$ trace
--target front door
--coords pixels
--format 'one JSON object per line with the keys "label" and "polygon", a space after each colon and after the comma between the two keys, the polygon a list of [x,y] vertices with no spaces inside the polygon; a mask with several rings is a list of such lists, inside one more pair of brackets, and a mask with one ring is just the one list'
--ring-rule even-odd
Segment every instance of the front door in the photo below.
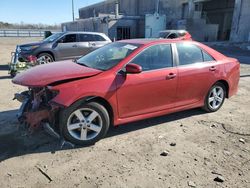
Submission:
{"label": "front door", "polygon": [[170,44],[162,44],[149,47],[143,51],[138,55],[130,62],[142,66],[143,72],[139,74],[128,74],[126,75],[118,73],[116,80],[117,88],[117,96],[119,116],[121,118],[125,118],[157,111],[174,107],[175,106],[177,82],[177,71],[175,67],[173,67],[172,52]]}
{"label": "front door", "polygon": [[58,40],[57,44],[53,50],[54,50],[54,52],[57,56],[58,57],[57,60],[72,59],[78,56],[77,47],[77,35],[75,34],[67,34],[62,38]]}

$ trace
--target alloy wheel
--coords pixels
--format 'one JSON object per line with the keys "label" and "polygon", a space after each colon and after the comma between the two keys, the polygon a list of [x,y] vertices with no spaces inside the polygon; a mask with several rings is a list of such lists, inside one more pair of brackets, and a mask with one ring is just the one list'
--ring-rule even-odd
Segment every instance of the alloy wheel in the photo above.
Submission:
{"label": "alloy wheel", "polygon": [[78,109],[71,113],[71,114],[68,119],[67,123],[67,127],[69,134],[77,140],[86,141],[93,139],[98,136],[102,129],[103,123],[102,119],[99,113],[96,111],[92,109],[88,108],[80,108],[82,109]]}
{"label": "alloy wheel", "polygon": [[211,109],[216,110],[222,105],[224,98],[224,90],[221,86],[217,86],[213,88],[210,92],[208,100],[208,104]]}
{"label": "alloy wheel", "polygon": [[40,57],[39,58],[38,60],[39,64],[45,64],[53,62],[53,60],[50,56],[44,55]]}

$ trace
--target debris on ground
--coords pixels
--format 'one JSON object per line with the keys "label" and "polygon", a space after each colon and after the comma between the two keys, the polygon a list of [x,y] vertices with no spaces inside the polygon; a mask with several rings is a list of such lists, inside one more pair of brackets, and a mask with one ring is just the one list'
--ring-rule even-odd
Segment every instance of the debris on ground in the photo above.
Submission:
{"label": "debris on ground", "polygon": [[196,187],[196,184],[192,181],[188,181],[188,186],[191,187]]}
{"label": "debris on ground", "polygon": [[45,176],[49,181],[50,183],[52,180],[52,179],[44,170],[37,166],[35,167],[40,171],[38,172],[42,172],[40,173]]}
{"label": "debris on ground", "polygon": [[225,181],[225,178],[223,176],[219,175],[215,178],[214,177],[214,181],[219,182],[221,183]]}
{"label": "debris on ground", "polygon": [[168,156],[169,152],[168,151],[164,151],[159,155],[164,156]]}
{"label": "debris on ground", "polygon": [[217,128],[217,125],[215,124],[213,124],[209,127],[212,128]]}
{"label": "debris on ground", "polygon": [[222,174],[218,172],[214,171],[213,171],[210,173],[222,176]]}
{"label": "debris on ground", "polygon": [[223,151],[224,155],[230,156],[231,154],[231,152],[227,150],[225,150]]}
{"label": "debris on ground", "polygon": [[176,144],[177,143],[174,142],[170,143],[170,146],[176,146]]}
{"label": "debris on ground", "polygon": [[243,143],[244,144],[245,144],[245,140],[242,138],[238,140],[240,141],[239,142]]}

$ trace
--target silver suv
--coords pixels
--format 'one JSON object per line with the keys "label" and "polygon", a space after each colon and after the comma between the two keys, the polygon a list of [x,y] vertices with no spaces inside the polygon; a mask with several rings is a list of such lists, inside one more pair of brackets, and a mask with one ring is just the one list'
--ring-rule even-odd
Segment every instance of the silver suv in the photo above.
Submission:
{"label": "silver suv", "polygon": [[62,32],[54,34],[40,42],[35,43],[25,44],[17,46],[18,60],[21,61],[26,61],[28,56],[35,56],[41,59],[46,63],[62,60],[69,59],[74,59],[84,55],[90,52],[111,42],[111,41],[104,33],[88,32]]}

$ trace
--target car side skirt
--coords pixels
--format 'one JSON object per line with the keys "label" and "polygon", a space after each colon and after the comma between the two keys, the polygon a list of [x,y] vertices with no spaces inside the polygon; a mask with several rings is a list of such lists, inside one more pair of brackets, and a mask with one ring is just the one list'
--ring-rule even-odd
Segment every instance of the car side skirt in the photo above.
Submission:
{"label": "car side skirt", "polygon": [[128,123],[145,119],[156,117],[169,114],[186,110],[196,108],[205,106],[204,105],[204,100],[201,100],[193,104],[190,104],[185,106],[181,106],[174,108],[164,110],[150,113],[146,114],[139,115],[131,117],[121,119],[121,118],[116,119],[114,123],[114,126],[117,126],[121,124],[125,124]]}

